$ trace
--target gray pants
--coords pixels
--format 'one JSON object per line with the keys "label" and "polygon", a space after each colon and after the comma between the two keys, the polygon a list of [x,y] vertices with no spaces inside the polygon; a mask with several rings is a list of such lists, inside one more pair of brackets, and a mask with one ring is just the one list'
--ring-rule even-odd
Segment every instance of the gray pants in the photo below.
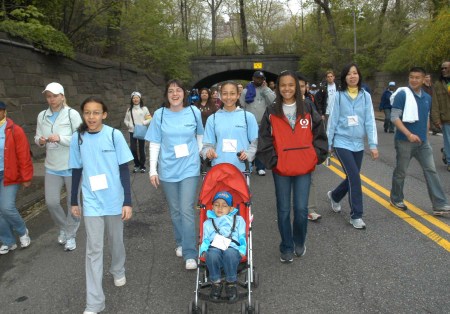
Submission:
{"label": "gray pants", "polygon": [[[64,177],[46,173],[45,176],[45,200],[50,214],[53,220],[60,230],[65,232],[67,239],[76,237],[76,233],[80,224],[80,219],[72,216],[70,209],[70,198],[72,183],[72,176]],[[64,184],[67,192],[67,214],[61,205],[61,191]]]}
{"label": "gray pants", "polygon": [[314,172],[315,174],[314,170],[311,174],[311,179],[309,196],[308,201],[308,214],[313,213],[317,210],[317,197],[315,181],[315,177]]}
{"label": "gray pants", "polygon": [[124,266],[126,257],[125,249],[123,239],[123,222],[120,215],[113,215],[115,216],[84,217],[85,226],[87,238],[86,241],[86,311],[99,312],[103,311],[105,307],[105,298],[102,287],[103,271],[103,260],[104,232],[106,226],[106,234],[108,238],[109,249],[112,257],[111,265],[109,271],[113,275],[114,279],[119,279],[125,276],[125,270]]}

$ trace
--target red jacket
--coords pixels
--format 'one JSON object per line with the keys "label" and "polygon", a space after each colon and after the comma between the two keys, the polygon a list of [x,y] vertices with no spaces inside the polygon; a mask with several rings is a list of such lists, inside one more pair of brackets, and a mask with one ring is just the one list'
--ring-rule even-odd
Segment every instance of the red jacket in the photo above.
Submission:
{"label": "red jacket", "polygon": [[303,175],[314,171],[315,165],[323,162],[327,152],[327,140],[322,120],[320,116],[312,107],[309,101],[305,103],[306,112],[303,119],[298,115],[293,129],[284,115],[281,117],[275,114],[274,104],[268,107],[261,121],[261,125],[259,131],[257,156],[265,165],[268,169],[272,169],[274,173],[284,176],[294,176]]}
{"label": "red jacket", "polygon": [[11,119],[7,118],[5,133],[4,165],[4,177],[3,182],[4,186],[23,183],[31,181],[33,176],[33,165],[30,152],[30,146],[26,136],[22,128],[14,123]]}

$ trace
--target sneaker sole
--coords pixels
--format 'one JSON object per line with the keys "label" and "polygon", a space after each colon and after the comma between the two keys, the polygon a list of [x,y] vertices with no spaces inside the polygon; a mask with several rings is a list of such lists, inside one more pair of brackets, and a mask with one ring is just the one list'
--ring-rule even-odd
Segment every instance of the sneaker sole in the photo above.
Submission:
{"label": "sneaker sole", "polygon": [[4,255],[10,252],[15,250],[16,248],[17,250],[17,245],[14,246],[14,244],[12,247],[7,250],[9,251],[4,252],[0,252],[0,255]]}
{"label": "sneaker sole", "polygon": [[366,229],[366,226],[365,225],[360,227],[355,226],[351,221],[350,223],[354,228],[359,230]]}
{"label": "sneaker sole", "polygon": [[293,259],[289,260],[285,260],[281,258],[280,257],[280,262],[282,263],[286,263],[286,264],[294,262],[293,261]]}
{"label": "sneaker sole", "polygon": [[391,201],[393,200],[390,200],[390,205],[395,208],[400,210],[404,211],[408,210],[407,206],[403,207],[405,208],[397,206]]}
{"label": "sneaker sole", "polygon": [[436,216],[442,216],[450,214],[450,211],[433,211],[433,215]]}

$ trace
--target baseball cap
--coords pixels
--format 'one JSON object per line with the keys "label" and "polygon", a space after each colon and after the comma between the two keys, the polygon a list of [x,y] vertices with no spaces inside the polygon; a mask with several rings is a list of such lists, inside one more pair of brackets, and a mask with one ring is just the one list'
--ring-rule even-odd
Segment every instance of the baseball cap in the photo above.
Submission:
{"label": "baseball cap", "polygon": [[47,91],[48,91],[56,95],[60,94],[64,95],[64,89],[62,85],[58,83],[54,82],[48,84],[45,89],[42,93],[44,93]]}
{"label": "baseball cap", "polygon": [[389,82],[389,86],[396,86],[396,85],[394,81],[390,81],[392,82]]}
{"label": "baseball cap", "polygon": [[141,98],[141,93],[140,93],[136,91],[134,91],[133,93],[132,91],[131,98],[135,97],[133,96],[139,96],[137,97]]}
{"label": "baseball cap", "polygon": [[0,109],[6,109],[6,104],[5,103],[0,101]]}
{"label": "baseball cap", "polygon": [[223,191],[217,192],[213,199],[213,202],[217,200],[218,199],[222,199],[226,202],[228,206],[232,206],[233,199],[231,194],[229,192]]}
{"label": "baseball cap", "polygon": [[318,86],[316,84],[312,84],[311,86],[312,88],[316,88]]}
{"label": "baseball cap", "polygon": [[263,72],[261,71],[256,71],[255,73],[254,71],[253,77],[260,78],[265,78],[265,76]]}

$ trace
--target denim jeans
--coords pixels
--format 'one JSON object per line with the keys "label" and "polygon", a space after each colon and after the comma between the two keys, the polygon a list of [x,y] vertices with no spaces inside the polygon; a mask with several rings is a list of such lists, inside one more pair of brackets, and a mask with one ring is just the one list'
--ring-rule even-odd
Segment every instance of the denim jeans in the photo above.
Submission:
{"label": "denim jeans", "polygon": [[162,186],[168,203],[174,230],[176,245],[182,247],[183,256],[185,260],[190,259],[196,259],[197,253],[195,246],[196,242],[194,215],[194,206],[199,178],[199,176],[190,177],[178,182],[171,182],[161,181]]}
{"label": "denim jeans", "polygon": [[442,126],[442,131],[444,139],[444,150],[447,160],[447,165],[450,165],[450,123],[443,123]]}
{"label": "denim jeans", "polygon": [[[145,144],[145,140],[139,140],[133,137],[134,133],[130,132],[130,149],[132,153],[134,160],[134,167],[139,167],[137,168],[145,169],[146,167],[145,165],[146,161]],[[139,149],[139,156],[138,153],[138,147]]]}
{"label": "denim jeans", "polygon": [[448,202],[444,192],[438,175],[436,169],[432,149],[429,142],[413,143],[406,141],[395,140],[396,158],[396,166],[393,173],[391,194],[389,195],[394,202],[399,202],[404,200],[403,188],[406,174],[410,161],[413,157],[417,159],[423,171],[427,186],[428,193],[434,208],[439,208],[448,204]]}
{"label": "denim jeans", "polygon": [[221,269],[223,268],[225,276],[227,282],[233,282],[237,281],[237,270],[241,257],[239,251],[234,248],[229,247],[227,250],[223,251],[221,249],[210,247],[206,253],[206,262],[209,273],[210,281],[217,282],[221,277]]}
{"label": "denim jeans", "polygon": [[14,229],[18,235],[21,236],[25,235],[26,231],[26,225],[16,207],[16,195],[19,188],[19,184],[4,186],[4,172],[0,170],[0,241],[5,245],[10,246],[16,243],[16,239],[14,233]]}
{"label": "denim jeans", "polygon": [[[273,173],[273,176],[275,187],[277,210],[278,226],[281,238],[281,242],[279,248],[281,253],[290,253],[294,252],[295,247],[303,248],[306,240],[307,226],[308,202],[311,178],[311,174],[308,174],[296,176],[283,176]],[[293,195],[293,213],[294,217],[292,225],[290,216],[291,208],[291,195]]]}
{"label": "denim jeans", "polygon": [[384,121],[384,129],[385,131],[389,130],[390,131],[394,131],[394,125],[391,121],[391,109],[384,109],[385,120]]}
{"label": "denim jeans", "polygon": [[257,158],[255,158],[254,163],[255,163],[256,171],[263,170],[265,170],[265,165]]}
{"label": "denim jeans", "polygon": [[350,215],[352,219],[362,218],[363,212],[363,206],[362,189],[360,176],[360,172],[364,151],[355,152],[341,148],[335,148],[336,155],[339,160],[346,175],[346,177],[332,192],[332,197],[335,202],[339,202],[344,198],[347,193],[349,193],[349,202],[351,210]]}

